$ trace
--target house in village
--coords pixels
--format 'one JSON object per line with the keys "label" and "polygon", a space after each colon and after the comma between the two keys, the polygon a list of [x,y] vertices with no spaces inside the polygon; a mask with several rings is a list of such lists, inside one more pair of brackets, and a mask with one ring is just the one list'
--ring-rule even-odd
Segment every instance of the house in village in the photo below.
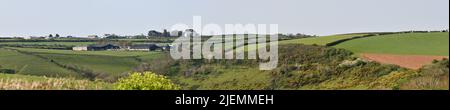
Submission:
{"label": "house in village", "polygon": [[151,36],[156,37],[154,36],[158,37],[163,35],[164,34],[155,30],[151,30],[150,32],[149,30],[148,36]]}

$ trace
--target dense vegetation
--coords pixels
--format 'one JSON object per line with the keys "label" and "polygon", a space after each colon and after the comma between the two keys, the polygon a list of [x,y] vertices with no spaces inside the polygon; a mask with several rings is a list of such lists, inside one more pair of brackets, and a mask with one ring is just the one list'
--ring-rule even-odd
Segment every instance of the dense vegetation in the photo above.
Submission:
{"label": "dense vegetation", "polygon": [[449,90],[449,62],[448,58],[440,61],[434,61],[433,64],[425,66],[419,70],[417,76],[408,81],[406,81],[401,85],[401,89],[407,89],[428,90]]}
{"label": "dense vegetation", "polygon": [[[163,73],[185,89],[195,89],[206,90],[211,89],[230,90],[268,90],[312,89],[398,89],[403,81],[416,76],[416,72],[392,65],[385,65],[374,62],[367,61],[353,57],[352,52],[341,49],[337,49],[320,46],[294,45],[282,45],[280,49],[279,65],[277,69],[270,71],[260,71],[258,67],[258,60],[181,60],[175,61],[168,59],[162,60],[166,63],[149,64],[147,69],[151,71],[160,71],[157,73]],[[152,65],[158,65],[163,68],[152,68]]]}
{"label": "dense vegetation", "polygon": [[162,75],[158,75],[154,73],[149,72],[145,72],[143,73],[132,73],[130,76],[120,79],[119,80],[115,85],[115,89],[122,90],[177,90],[181,88],[178,85],[174,84],[168,79],[164,76]]}

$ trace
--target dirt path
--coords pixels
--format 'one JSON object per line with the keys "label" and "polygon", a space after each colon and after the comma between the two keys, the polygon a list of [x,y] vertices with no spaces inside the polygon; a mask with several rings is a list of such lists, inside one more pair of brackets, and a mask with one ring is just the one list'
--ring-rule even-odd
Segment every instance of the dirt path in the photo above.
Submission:
{"label": "dirt path", "polygon": [[419,69],[424,65],[431,64],[433,60],[440,60],[444,58],[450,58],[447,56],[435,56],[417,55],[400,55],[382,54],[361,54],[362,57],[369,60],[375,61],[386,64],[392,64],[399,65],[399,66],[411,69]]}

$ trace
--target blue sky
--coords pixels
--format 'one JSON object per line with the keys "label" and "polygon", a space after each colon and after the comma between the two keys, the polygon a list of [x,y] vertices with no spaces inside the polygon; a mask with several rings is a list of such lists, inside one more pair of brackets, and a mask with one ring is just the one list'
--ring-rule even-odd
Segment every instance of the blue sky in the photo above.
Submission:
{"label": "blue sky", "polygon": [[0,0],[0,36],[30,36],[32,35],[41,36],[58,33],[64,36],[70,35],[77,36],[85,36],[94,34],[101,35],[107,33],[113,33],[123,35],[145,34],[148,30],[153,29],[159,30],[165,28],[169,28],[173,25],[179,23],[192,24],[192,16],[202,16],[204,24],[209,23],[215,23],[220,25],[241,23],[244,24],[250,23],[257,24],[279,24],[279,31],[283,33],[302,33],[320,35],[324,35],[355,32],[380,31],[423,30],[447,29],[449,26],[449,0]]}

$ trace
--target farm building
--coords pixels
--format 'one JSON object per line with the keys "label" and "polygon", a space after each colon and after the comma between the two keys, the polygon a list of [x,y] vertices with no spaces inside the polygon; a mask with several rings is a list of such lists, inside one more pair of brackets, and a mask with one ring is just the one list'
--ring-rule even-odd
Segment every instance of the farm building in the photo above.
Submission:
{"label": "farm building", "polygon": [[73,47],[72,50],[77,51],[87,51],[87,49],[88,51],[87,46],[81,46],[77,47]]}
{"label": "farm building", "polygon": [[75,51],[94,51],[111,50],[121,50],[138,51],[168,51],[170,50],[170,46],[159,46],[155,44],[135,44],[130,46],[124,47],[121,48],[121,47],[111,44],[106,44],[104,45],[95,45],[83,46],[73,47],[72,50]]}
{"label": "farm building", "polygon": [[106,44],[102,45],[91,45],[86,48],[89,50],[95,51],[104,50],[113,50],[120,49],[120,47],[112,44]]}
{"label": "farm building", "polygon": [[120,49],[120,47],[112,44],[106,44],[102,45],[91,45],[87,46],[73,47],[72,49],[75,51],[96,51],[109,50],[113,50]]}
{"label": "farm building", "polygon": [[39,37],[31,36],[29,37],[24,37],[24,39],[29,39],[33,40],[38,39],[45,39],[45,37]]}
{"label": "farm building", "polygon": [[155,44],[136,44],[131,46],[130,45],[127,49],[127,50],[138,51],[154,51],[158,49],[161,49],[161,47],[160,47]]}

